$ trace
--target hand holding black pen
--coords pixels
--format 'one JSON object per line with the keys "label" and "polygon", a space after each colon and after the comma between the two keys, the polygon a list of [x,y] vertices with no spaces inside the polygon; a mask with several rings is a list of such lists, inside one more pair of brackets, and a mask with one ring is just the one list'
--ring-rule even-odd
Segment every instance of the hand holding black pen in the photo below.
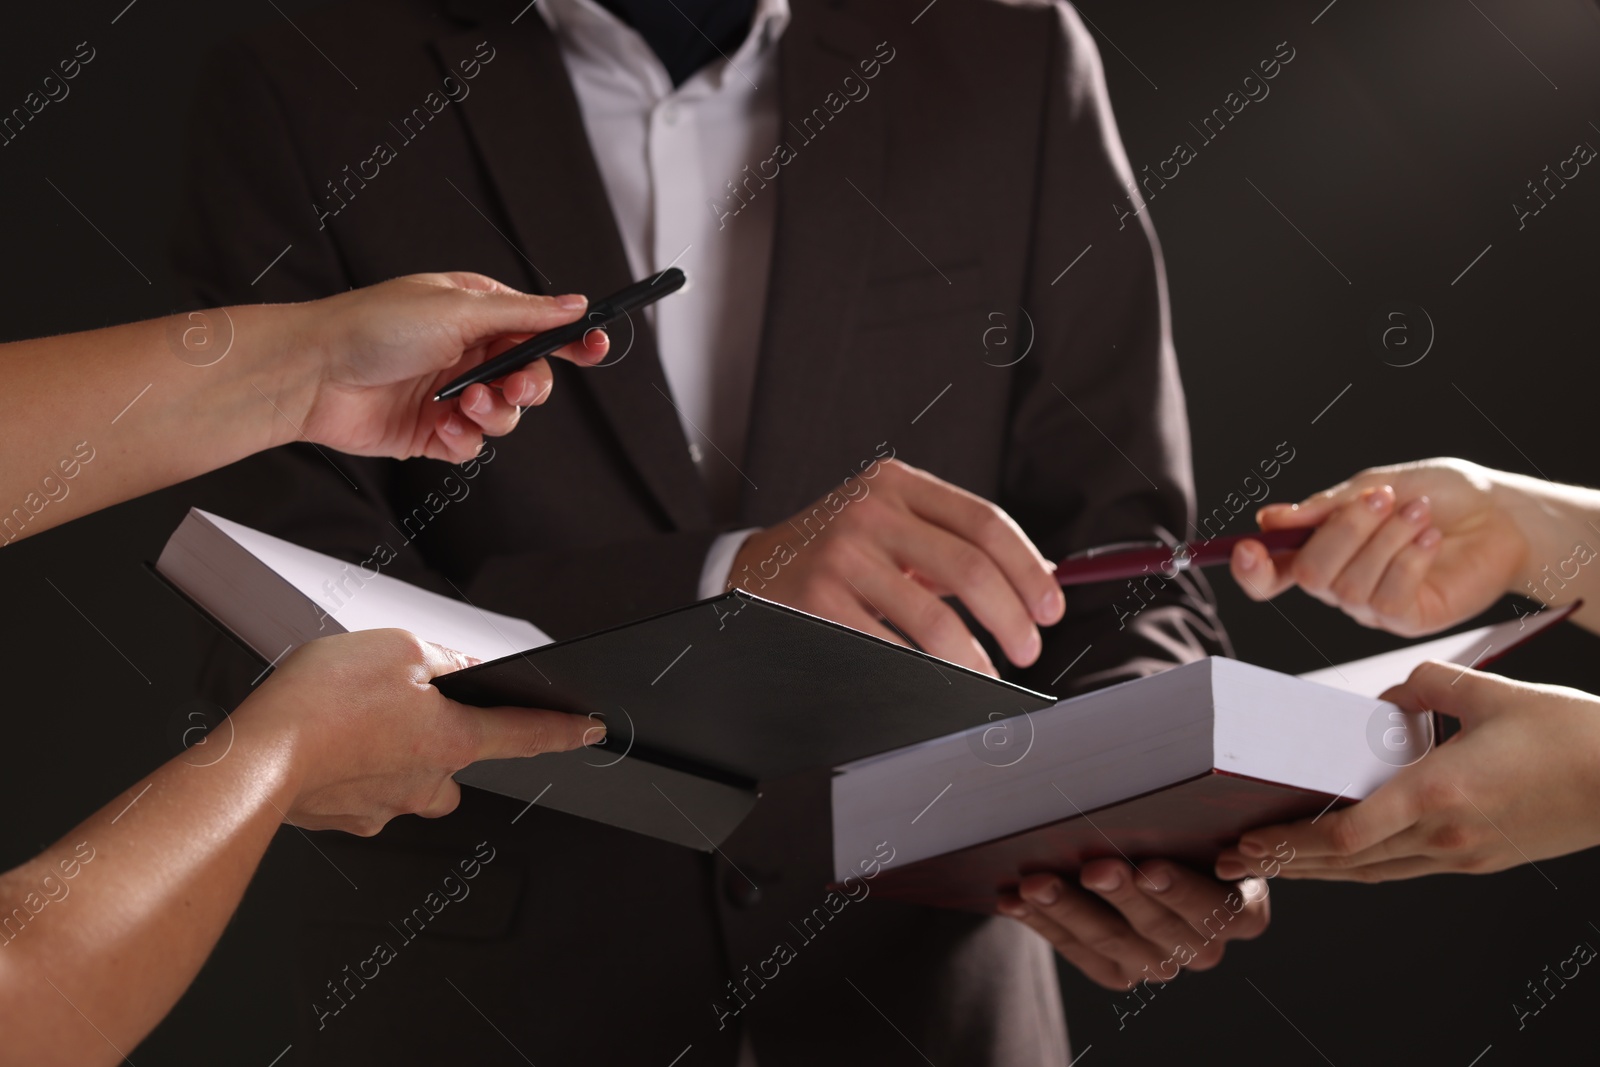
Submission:
{"label": "hand holding black pen", "polygon": [[433,397],[437,401],[449,400],[474,384],[490,382],[502,378],[536,360],[547,357],[565,346],[582,340],[591,330],[601,329],[681,288],[686,282],[685,272],[675,267],[670,267],[648,279],[633,284],[591,305],[584,317],[576,322],[540,334],[483,363],[445,386]]}

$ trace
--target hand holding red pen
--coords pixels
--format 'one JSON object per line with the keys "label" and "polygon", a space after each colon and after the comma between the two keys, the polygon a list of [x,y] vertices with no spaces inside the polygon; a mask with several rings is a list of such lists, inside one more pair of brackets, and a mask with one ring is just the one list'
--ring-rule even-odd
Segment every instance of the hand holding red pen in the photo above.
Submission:
{"label": "hand holding red pen", "polygon": [[1256,601],[1270,599],[1294,584],[1365,625],[1410,637],[1437,632],[1482,612],[1507,591],[1518,591],[1515,581],[1529,552],[1528,539],[1517,521],[1514,502],[1497,473],[1461,460],[1440,459],[1371,469],[1299,503],[1268,505],[1257,516],[1263,532],[1316,527],[1300,550],[1273,558],[1252,538],[1234,546],[1230,569],[1243,590]]}

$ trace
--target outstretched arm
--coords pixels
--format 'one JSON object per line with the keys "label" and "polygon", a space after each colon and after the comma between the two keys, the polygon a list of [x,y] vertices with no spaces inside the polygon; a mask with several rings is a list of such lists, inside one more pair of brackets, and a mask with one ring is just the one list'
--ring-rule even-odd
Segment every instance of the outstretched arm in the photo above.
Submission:
{"label": "outstretched arm", "polygon": [[227,924],[276,829],[285,821],[311,829],[336,828],[371,836],[396,814],[445,815],[457,805],[460,792],[450,775],[473,761],[569,750],[604,737],[604,728],[578,716],[510,708],[472,709],[449,700],[430,684],[432,678],[468,665],[469,659],[394,629],[325,637],[298,650],[227,720],[203,740],[115,799],[38,857],[0,877],[0,1065],[118,1064],[169,1010],[192,980]]}
{"label": "outstretched arm", "polygon": [[[0,478],[0,543],[8,543],[87,513],[209,471],[261,450],[299,439],[358,455],[468,460],[480,450],[484,436],[510,432],[525,405],[542,403],[551,388],[551,369],[543,359],[503,380],[501,392],[476,384],[454,401],[436,404],[430,397],[446,381],[528,336],[577,320],[586,305],[584,298],[524,295],[478,274],[413,275],[314,302],[225,308],[70,335],[0,345],[0,453],[7,457]],[[585,343],[564,348],[559,355],[583,364],[599,361],[606,352],[605,334],[593,330]]]}
{"label": "outstretched arm", "polygon": [[[371,631],[317,640],[289,657],[205,744],[168,763],[38,857],[0,877],[0,1064],[115,1063],[151,1030],[193,979],[227,922],[280,823],[372,834],[397,813],[443,816],[460,800],[451,774],[474,761],[572,749],[605,733],[586,719],[544,711],[468,708],[447,700],[430,683],[435,676],[468,665],[465,658],[399,631]],[[10,541],[296,438],[359,454],[467,459],[550,391],[550,370],[542,361],[503,380],[501,393],[477,385],[450,405],[430,400],[440,384],[528,335],[577,319],[585,301],[524,296],[478,275],[418,275],[307,304],[237,308],[0,347],[0,368],[9,386],[0,399],[1,499],[20,502],[0,523]],[[605,355],[604,334],[590,334],[591,344],[568,347],[562,355],[589,363]]]}
{"label": "outstretched arm", "polygon": [[1271,852],[1288,849],[1294,860],[1281,866],[1283,877],[1376,883],[1439,873],[1489,873],[1600,845],[1600,698],[1569,688],[1524,683],[1434,661],[1418,666],[1406,682],[1383,694],[1383,698],[1409,711],[1435,710],[1461,720],[1461,730],[1424,758],[1408,766],[1363,801],[1312,820],[1249,831],[1216,865],[1219,877],[1245,877]]}
{"label": "outstretched arm", "polygon": [[1260,544],[1248,540],[1235,549],[1232,574],[1251,598],[1267,599],[1294,585],[1366,625],[1409,636],[1431,633],[1467,620],[1511,592],[1550,607],[1585,600],[1573,621],[1600,633],[1600,491],[1563,485],[1490,469],[1459,459],[1443,458],[1369,469],[1298,504],[1268,506],[1258,516],[1263,529],[1317,527],[1305,547],[1290,556],[1269,557]]}

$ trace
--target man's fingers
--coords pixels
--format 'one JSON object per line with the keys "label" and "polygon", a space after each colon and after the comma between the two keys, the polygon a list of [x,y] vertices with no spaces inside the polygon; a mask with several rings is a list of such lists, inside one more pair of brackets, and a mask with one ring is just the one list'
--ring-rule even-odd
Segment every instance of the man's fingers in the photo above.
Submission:
{"label": "man's fingers", "polygon": [[[1220,958],[1220,944],[1213,950],[1207,932],[1172,906],[1186,902],[1186,897],[1167,897],[1173,892],[1176,869],[1170,864],[1150,863],[1135,869],[1117,860],[1100,860],[1086,864],[1080,875],[1080,882],[1087,889],[1096,893],[1119,912],[1138,935],[1153,945],[1167,957],[1178,955],[1181,947],[1187,946],[1202,968]],[[1213,907],[1220,906],[1223,892],[1216,892]],[[1200,878],[1191,872],[1182,872],[1192,878]],[[1208,885],[1218,885],[1207,878]]]}
{"label": "man's fingers", "polygon": [[869,606],[880,612],[892,626],[902,632],[926,652],[977,671],[997,676],[997,672],[987,654],[957,613],[941,600],[885,561],[849,583]]}
{"label": "man's fingers", "polygon": [[1002,913],[1024,924],[1052,945],[1054,950],[1092,981],[1106,988],[1120,990],[1128,987],[1129,981],[1116,963],[1080,943],[1058,925],[1013,894],[1002,898],[999,909]]}
{"label": "man's fingers", "polygon": [[519,758],[554,752],[568,751],[598,743],[605,735],[604,725],[587,717],[545,710],[508,707],[474,708],[458,705],[476,721],[480,731],[476,760]]}
{"label": "man's fingers", "polygon": [[906,501],[912,511],[928,521],[941,526],[984,551],[992,558],[1037,623],[1051,626],[1063,616],[1065,601],[1052,567],[1014,521],[1004,511],[981,498],[925,472],[893,462],[888,468],[899,471]]}
{"label": "man's fingers", "polygon": [[1266,879],[1252,876],[1237,883],[1220,882],[1179,864],[1163,861],[1151,861],[1142,865],[1140,875],[1131,880],[1130,887],[1171,913],[1200,940],[1186,941],[1198,958],[1185,965],[1195,969],[1207,969],[1220,961],[1222,945],[1229,941],[1254,939],[1265,930],[1270,920],[1270,903]]}
{"label": "man's fingers", "polygon": [[1016,590],[986,551],[940,527],[931,525],[914,515],[902,515],[884,532],[887,548],[894,554],[898,563],[933,583],[922,583],[932,596],[945,589],[964,603],[978,623],[994,635],[1010,661],[1022,667],[1033,664],[1042,648],[1042,641],[1028,606],[1020,600]]}
{"label": "man's fingers", "polygon": [[824,617],[903,647],[910,647],[909,643],[897,633],[882,622],[875,613],[862,606],[862,602],[855,599],[845,601],[841,599],[838,604],[823,610]]}
{"label": "man's fingers", "polygon": [[1139,934],[1122,915],[1091,893],[1066,884],[1057,875],[1027,875],[1019,886],[1019,896],[1038,913],[1060,927],[1074,940],[1092,951],[1113,961],[1124,975],[1138,974],[1145,966],[1155,970],[1169,956]]}

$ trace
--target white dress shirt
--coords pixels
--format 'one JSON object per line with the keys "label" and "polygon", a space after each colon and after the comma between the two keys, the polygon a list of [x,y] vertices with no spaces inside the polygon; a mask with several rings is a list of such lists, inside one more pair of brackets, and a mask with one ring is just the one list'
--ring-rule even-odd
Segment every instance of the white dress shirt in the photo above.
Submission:
{"label": "white dress shirt", "polygon": [[[733,518],[745,479],[742,469],[776,218],[775,192],[741,184],[747,168],[768,157],[780,138],[775,45],[790,20],[787,0],[758,0],[749,35],[731,57],[708,64],[675,89],[662,62],[637,32],[591,0],[546,0],[538,7],[557,37],[633,274],[638,279],[677,264],[690,278],[686,289],[649,309],[669,390],[693,458],[707,485],[717,522]],[[718,536],[702,565],[700,597],[720,595],[748,529]],[[747,1032],[741,1038],[739,1067],[757,1067]]]}
{"label": "white dress shirt", "polygon": [[[660,59],[636,31],[592,0],[546,0],[538,6],[557,38],[634,277],[645,277],[677,264],[690,278],[685,289],[649,309],[667,383],[693,458],[708,488],[716,521],[731,521],[747,479],[742,469],[776,219],[776,191],[744,180],[780,140],[776,44],[791,17],[787,0],[758,0],[747,39],[729,56],[709,63],[676,89]],[[719,536],[708,554],[700,578],[701,597],[719,595],[749,529]]]}

